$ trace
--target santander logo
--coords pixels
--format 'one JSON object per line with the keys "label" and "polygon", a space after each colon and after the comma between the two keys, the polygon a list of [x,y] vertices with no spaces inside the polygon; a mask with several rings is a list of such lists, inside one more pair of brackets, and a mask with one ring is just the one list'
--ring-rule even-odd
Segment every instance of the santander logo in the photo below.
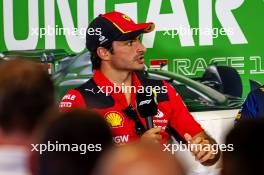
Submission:
{"label": "santander logo", "polygon": [[164,115],[164,113],[158,109],[157,114],[155,117],[158,118],[162,118]]}

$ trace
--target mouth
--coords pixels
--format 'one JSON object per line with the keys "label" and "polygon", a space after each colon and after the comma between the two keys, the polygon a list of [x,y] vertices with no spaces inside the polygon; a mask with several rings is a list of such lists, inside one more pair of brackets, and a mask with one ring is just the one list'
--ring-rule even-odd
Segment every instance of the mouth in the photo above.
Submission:
{"label": "mouth", "polygon": [[139,56],[136,61],[140,64],[144,64],[144,56],[142,55],[143,56]]}

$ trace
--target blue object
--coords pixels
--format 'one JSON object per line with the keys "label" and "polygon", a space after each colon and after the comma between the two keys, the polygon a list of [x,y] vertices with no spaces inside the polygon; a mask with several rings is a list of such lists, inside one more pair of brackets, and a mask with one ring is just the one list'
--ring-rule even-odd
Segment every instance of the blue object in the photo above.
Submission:
{"label": "blue object", "polygon": [[262,86],[250,92],[245,101],[243,105],[237,116],[237,120],[245,119],[260,118],[264,118],[264,86]]}

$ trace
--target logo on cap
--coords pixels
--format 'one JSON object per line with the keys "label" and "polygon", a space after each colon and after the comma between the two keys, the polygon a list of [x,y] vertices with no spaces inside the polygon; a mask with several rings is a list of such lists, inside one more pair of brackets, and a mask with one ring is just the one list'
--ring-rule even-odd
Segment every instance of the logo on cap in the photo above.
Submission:
{"label": "logo on cap", "polygon": [[105,36],[100,36],[99,39],[99,41],[103,41],[105,38]]}
{"label": "logo on cap", "polygon": [[107,41],[109,40],[104,36],[102,35],[101,34],[98,40],[100,41],[100,45],[101,45]]}
{"label": "logo on cap", "polygon": [[125,15],[122,15],[123,18],[128,21],[131,21],[131,18],[124,14]]}

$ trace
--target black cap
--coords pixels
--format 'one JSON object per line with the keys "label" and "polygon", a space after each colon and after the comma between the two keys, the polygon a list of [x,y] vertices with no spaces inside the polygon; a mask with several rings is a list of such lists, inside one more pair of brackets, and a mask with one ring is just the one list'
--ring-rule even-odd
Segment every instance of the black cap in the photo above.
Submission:
{"label": "black cap", "polygon": [[110,44],[114,41],[123,41],[131,39],[136,37],[142,33],[147,33],[153,31],[155,26],[153,23],[146,23],[138,24],[134,23],[134,21],[124,14],[123,14],[119,12],[111,12],[103,15],[100,15],[97,17],[92,21],[87,29],[86,36],[86,47],[89,51],[94,52],[98,47],[102,46],[106,46]]}

